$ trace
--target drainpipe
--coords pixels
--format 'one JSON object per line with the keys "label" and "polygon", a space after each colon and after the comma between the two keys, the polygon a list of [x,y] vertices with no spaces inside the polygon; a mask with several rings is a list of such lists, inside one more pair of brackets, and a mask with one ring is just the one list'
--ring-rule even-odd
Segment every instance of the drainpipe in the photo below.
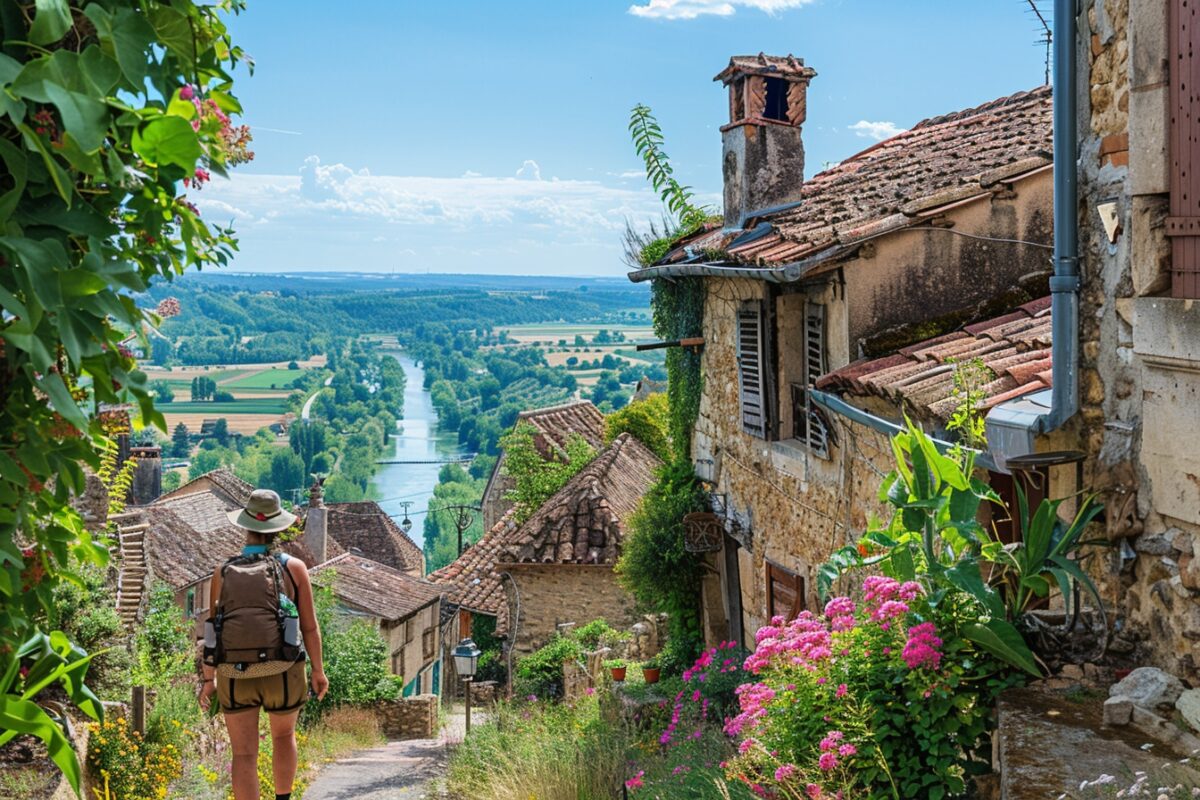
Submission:
{"label": "drainpipe", "polygon": [[1053,113],[1054,257],[1050,287],[1052,299],[1052,390],[1050,411],[1038,418],[1034,424],[1034,433],[1045,433],[1059,428],[1079,410],[1078,352],[1079,321],[1078,193],[1077,84],[1076,44],[1077,32],[1077,0],[1055,0],[1053,40],[1054,56]]}

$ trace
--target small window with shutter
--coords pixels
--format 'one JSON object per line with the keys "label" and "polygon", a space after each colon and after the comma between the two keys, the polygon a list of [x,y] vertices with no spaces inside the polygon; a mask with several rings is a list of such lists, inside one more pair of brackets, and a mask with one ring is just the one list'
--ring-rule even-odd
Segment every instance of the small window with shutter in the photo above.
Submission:
{"label": "small window with shutter", "polygon": [[804,578],[770,562],[766,562],[767,606],[768,618],[781,617],[786,621],[796,618],[804,609],[805,585]]}
{"label": "small window with shutter", "polygon": [[747,433],[762,439],[767,438],[769,429],[769,409],[766,394],[766,361],[763,312],[763,304],[759,301],[751,301],[743,304],[737,315],[737,353],[739,376],[739,389],[743,429]]}
{"label": "small window with shutter", "polygon": [[824,457],[828,455],[830,428],[824,413],[812,403],[809,389],[826,371],[825,305],[810,302],[805,304],[803,383],[791,384],[791,395],[793,428],[792,437],[802,442],[816,454]]}

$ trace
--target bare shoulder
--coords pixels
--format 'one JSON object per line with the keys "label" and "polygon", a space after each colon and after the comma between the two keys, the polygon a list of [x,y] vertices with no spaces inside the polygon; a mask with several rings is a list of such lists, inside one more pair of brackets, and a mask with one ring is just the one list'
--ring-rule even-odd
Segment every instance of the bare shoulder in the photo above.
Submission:
{"label": "bare shoulder", "polygon": [[285,567],[292,576],[298,580],[302,578],[308,579],[308,570],[306,565],[301,558],[294,556],[289,556],[286,560]]}

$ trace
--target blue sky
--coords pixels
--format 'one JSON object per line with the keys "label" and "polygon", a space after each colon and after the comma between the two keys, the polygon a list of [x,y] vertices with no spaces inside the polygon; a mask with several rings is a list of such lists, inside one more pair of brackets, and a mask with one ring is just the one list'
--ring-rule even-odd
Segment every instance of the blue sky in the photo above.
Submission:
{"label": "blue sky", "polygon": [[651,106],[663,126],[677,175],[713,204],[720,194],[720,132],[728,107],[724,90],[711,80],[733,54],[795,54],[819,72],[810,88],[804,137],[808,175],[928,116],[942,114],[1041,84],[1044,50],[1035,46],[1036,24],[1023,0],[448,0],[434,3],[400,1],[251,0],[248,11],[230,22],[236,39],[257,62],[252,78],[241,70],[238,90],[254,133],[256,158],[227,181],[216,179],[194,197],[207,218],[234,221],[243,247],[231,270],[263,272],[323,270],[603,275],[621,274],[620,235],[627,217],[640,224],[660,213],[659,203],[647,188],[626,131],[629,108],[639,101]]}

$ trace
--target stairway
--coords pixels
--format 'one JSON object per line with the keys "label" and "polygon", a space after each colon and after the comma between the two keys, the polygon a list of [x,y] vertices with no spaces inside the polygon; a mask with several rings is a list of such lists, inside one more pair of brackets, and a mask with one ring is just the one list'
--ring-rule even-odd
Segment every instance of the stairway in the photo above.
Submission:
{"label": "stairway", "polygon": [[118,540],[116,544],[119,563],[116,609],[124,625],[131,629],[137,624],[141,615],[147,579],[147,568],[145,546],[145,533],[149,527],[141,511],[131,511],[110,516],[109,521],[117,523]]}

